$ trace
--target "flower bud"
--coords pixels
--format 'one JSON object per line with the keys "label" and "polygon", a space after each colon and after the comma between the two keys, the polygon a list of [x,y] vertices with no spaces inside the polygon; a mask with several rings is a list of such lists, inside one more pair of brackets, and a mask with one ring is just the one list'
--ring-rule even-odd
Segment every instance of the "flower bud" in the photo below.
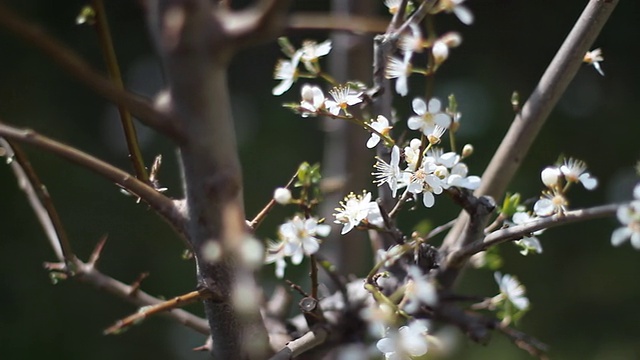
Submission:
{"label": "flower bud", "polygon": [[465,144],[462,150],[462,157],[465,158],[466,158],[472,155],[474,151],[474,147],[470,144]]}
{"label": "flower bud", "polygon": [[276,202],[282,205],[286,205],[287,204],[291,201],[292,196],[291,191],[285,188],[278,188],[274,191],[274,195],[273,197]]}
{"label": "flower bud", "polygon": [[550,188],[553,188],[559,185],[560,175],[561,177],[561,172],[559,168],[555,167],[546,167],[541,173],[541,179],[544,185]]}

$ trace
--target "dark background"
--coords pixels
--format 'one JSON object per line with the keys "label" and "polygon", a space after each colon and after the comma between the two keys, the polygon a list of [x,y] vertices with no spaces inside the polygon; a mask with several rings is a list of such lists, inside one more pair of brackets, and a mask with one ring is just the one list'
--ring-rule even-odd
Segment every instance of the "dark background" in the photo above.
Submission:
{"label": "dark background", "polygon": [[[204,337],[161,317],[153,318],[119,336],[102,336],[102,330],[116,320],[136,310],[133,306],[88,286],[68,280],[53,286],[41,263],[55,259],[44,235],[8,166],[0,166],[0,352],[3,358],[98,359],[205,359],[206,355],[189,350],[203,343]],[[640,359],[640,284],[635,277],[640,271],[640,254],[628,245],[613,249],[609,239],[618,222],[606,219],[549,230],[541,237],[545,254],[522,258],[511,244],[500,248],[505,258],[504,272],[515,274],[525,283],[533,307],[518,326],[551,346],[552,359]],[[438,30],[456,29],[464,39],[437,76],[435,93],[443,98],[454,91],[463,114],[459,143],[473,142],[477,153],[467,161],[472,173],[481,174],[513,118],[509,97],[515,89],[525,99],[588,1],[564,1],[470,0],[469,5],[477,19],[472,27],[463,26],[451,15],[437,16]],[[639,158],[637,97],[640,74],[638,41],[639,2],[622,0],[593,47],[603,47],[605,78],[585,64],[549,120],[508,190],[521,192],[525,198],[536,196],[542,187],[538,173],[562,153],[586,160],[592,173],[600,179],[600,187],[591,193],[577,187],[570,192],[573,209],[630,198],[631,188],[638,179],[632,168]],[[182,245],[166,224],[145,207],[120,194],[117,187],[91,173],[37,149],[27,148],[35,167],[51,193],[79,256],[85,260],[102,234],[110,235],[99,269],[121,281],[131,282],[143,271],[152,274],[143,284],[144,291],[167,298],[194,289],[193,263],[181,259]],[[115,109],[74,80],[36,50],[0,28],[0,117],[9,123],[30,128],[74,146],[125,169],[130,169]],[[273,66],[280,55],[275,43],[240,53],[232,64],[230,79],[244,170],[247,214],[251,218],[269,199],[274,188],[285,183],[301,161],[321,161],[323,133],[317,119],[301,119],[280,106],[282,102],[298,100],[298,86],[278,99],[271,96]],[[149,41],[142,12],[134,2],[120,0],[106,2],[114,40],[127,87],[151,98],[163,85],[160,67]],[[104,68],[94,30],[74,23],[83,1],[8,1],[13,8],[74,49],[97,68]],[[140,125],[139,132],[146,162],[150,163],[157,153],[165,156],[159,179],[174,197],[181,196],[175,151],[169,142]],[[452,358],[495,359],[526,359],[530,357],[496,333],[491,344],[484,348],[459,336]],[[467,272],[460,287],[465,293],[492,296],[498,292],[490,271]],[[434,210],[419,209],[405,217],[408,227],[414,219],[427,219],[438,225],[458,213],[443,196]],[[286,212],[279,210],[267,221],[258,235],[271,238]],[[296,1],[296,9],[328,11],[328,1]],[[405,119],[410,112],[409,97],[396,103],[400,116]],[[328,34],[310,31],[295,40],[308,37],[323,41]],[[410,89],[423,89],[422,79],[413,76]],[[385,17],[382,1],[370,2]],[[200,305],[187,308],[201,314]],[[373,156],[361,160],[373,163]]]}

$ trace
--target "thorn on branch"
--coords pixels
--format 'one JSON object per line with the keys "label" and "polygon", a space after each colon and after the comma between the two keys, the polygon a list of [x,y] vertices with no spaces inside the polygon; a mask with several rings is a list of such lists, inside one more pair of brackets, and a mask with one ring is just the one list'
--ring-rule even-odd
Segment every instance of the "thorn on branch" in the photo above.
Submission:
{"label": "thorn on branch", "polygon": [[128,296],[132,296],[136,294],[140,289],[140,288],[142,281],[146,279],[150,274],[149,272],[142,272],[131,285],[131,289]]}
{"label": "thorn on branch", "polygon": [[109,235],[105,234],[100,239],[92,252],[88,261],[88,265],[95,267],[99,261],[100,257],[108,236]]}
{"label": "thorn on branch", "polygon": [[192,350],[195,351],[211,352],[213,348],[213,341],[211,336],[208,336],[206,341],[205,344],[198,347],[193,348]]}

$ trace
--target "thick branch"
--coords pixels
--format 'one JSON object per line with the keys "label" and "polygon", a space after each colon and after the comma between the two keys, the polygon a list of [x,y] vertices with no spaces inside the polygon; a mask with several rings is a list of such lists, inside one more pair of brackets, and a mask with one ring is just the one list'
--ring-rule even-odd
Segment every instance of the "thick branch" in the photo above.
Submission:
{"label": "thick branch", "polygon": [[[223,8],[215,6],[208,0],[157,0],[149,3],[148,23],[164,62],[174,112],[179,118],[185,137],[180,146],[180,153],[188,213],[188,238],[193,247],[198,267],[198,285],[221,295],[223,301],[215,302],[207,299],[204,303],[214,345],[212,352],[216,358],[227,359],[265,358],[268,345],[267,332],[258,310],[245,312],[241,318],[236,311],[231,296],[236,286],[255,288],[254,284],[240,283],[254,281],[251,269],[239,259],[238,254],[248,234],[243,201],[241,168],[237,151],[235,132],[227,83],[227,65],[236,51],[250,39],[270,35],[283,15],[285,2],[278,0],[261,0],[256,7],[240,12],[229,12]],[[219,248],[223,255],[218,259],[207,258],[203,250],[210,245]]]}
{"label": "thick branch", "polygon": [[[591,0],[576,23],[552,61],[520,113],[516,117],[510,128],[483,175],[481,187],[474,193],[478,196],[485,194],[499,199],[514,175],[553,108],[577,72],[583,60],[584,55],[592,45],[613,10],[617,4],[619,0]],[[441,252],[444,256],[461,248],[463,239],[461,235],[467,224],[468,218],[465,213],[461,213],[456,224],[446,237],[441,248]]]}
{"label": "thick branch", "polygon": [[599,34],[619,0],[591,0],[585,9],[544,73],[535,89],[523,107],[521,112],[517,114],[508,132],[482,176],[483,181],[481,187],[476,191],[476,195],[488,195],[497,198],[503,195],[505,190],[546,120],[582,64],[585,53],[588,51]]}

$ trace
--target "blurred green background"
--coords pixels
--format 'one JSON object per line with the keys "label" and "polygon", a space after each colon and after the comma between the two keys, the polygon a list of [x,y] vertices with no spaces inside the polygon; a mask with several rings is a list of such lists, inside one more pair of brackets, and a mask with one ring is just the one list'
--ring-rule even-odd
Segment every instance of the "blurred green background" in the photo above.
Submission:
{"label": "blurred green background", "polygon": [[[52,285],[41,263],[55,260],[44,235],[8,166],[0,166],[1,203],[0,233],[0,354],[6,359],[142,359],[205,359],[207,355],[190,351],[204,342],[204,337],[159,316],[118,336],[103,336],[101,331],[114,321],[136,310],[133,306],[73,280]],[[520,328],[550,345],[552,359],[640,359],[640,282],[634,279],[640,272],[640,254],[627,244],[615,249],[608,240],[617,223],[611,218],[549,230],[542,237],[544,254],[522,258],[513,245],[503,245],[504,272],[517,275],[526,286],[534,308],[520,322]],[[436,78],[435,94],[442,97],[455,92],[463,116],[459,142],[475,144],[476,154],[467,161],[472,173],[481,174],[513,118],[509,97],[517,89],[524,101],[588,1],[469,0],[476,22],[467,28],[450,15],[436,17],[439,31],[456,30],[463,35],[463,45],[455,50]],[[521,192],[525,198],[536,197],[542,187],[538,173],[562,153],[585,160],[601,185],[593,193],[577,187],[570,193],[573,208],[629,199],[636,176],[632,167],[639,158],[637,104],[640,73],[638,45],[640,2],[622,0],[593,47],[603,47],[605,78],[585,64],[557,106],[509,189]],[[102,234],[110,235],[99,269],[123,282],[131,282],[142,272],[151,272],[142,289],[154,295],[169,297],[193,290],[195,283],[193,263],[181,259],[182,245],[166,224],[145,207],[120,194],[117,187],[93,174],[37,149],[26,148],[34,165],[54,199],[78,255],[85,260]],[[30,128],[72,145],[127,170],[129,166],[116,110],[80,84],[36,50],[0,28],[0,118],[12,124]],[[301,119],[280,106],[282,102],[298,101],[298,86],[278,99],[271,96],[273,66],[280,55],[276,43],[241,52],[231,67],[230,81],[244,171],[247,215],[251,218],[269,199],[274,188],[285,183],[301,161],[322,161],[324,131],[319,119]],[[106,3],[119,59],[128,88],[151,98],[163,87],[162,74],[147,33],[144,16],[136,1],[114,0]],[[6,1],[11,7],[77,51],[99,70],[104,66],[93,28],[75,25],[75,18],[85,1]],[[173,198],[181,195],[174,147],[169,142],[140,125],[139,130],[144,155],[149,165],[156,153],[165,156],[159,179]],[[485,348],[459,336],[452,359],[525,359],[529,356],[496,333],[491,344]],[[492,296],[498,292],[490,271],[468,271],[459,288],[465,293]],[[454,217],[457,211],[444,196],[432,211],[421,208],[402,218],[407,226],[420,218],[437,225]],[[277,225],[288,212],[278,209],[260,230],[260,237],[274,236]],[[328,11],[329,1],[295,1],[295,10]],[[305,38],[324,40],[329,34],[317,31],[290,33],[295,45]],[[396,103],[401,120],[410,115],[410,96]],[[359,3],[384,17],[382,0]],[[412,76],[410,88],[423,94],[424,82]],[[373,153],[361,159],[368,169],[373,162]],[[200,304],[187,309],[201,315]],[[274,269],[266,267],[268,278]]]}

